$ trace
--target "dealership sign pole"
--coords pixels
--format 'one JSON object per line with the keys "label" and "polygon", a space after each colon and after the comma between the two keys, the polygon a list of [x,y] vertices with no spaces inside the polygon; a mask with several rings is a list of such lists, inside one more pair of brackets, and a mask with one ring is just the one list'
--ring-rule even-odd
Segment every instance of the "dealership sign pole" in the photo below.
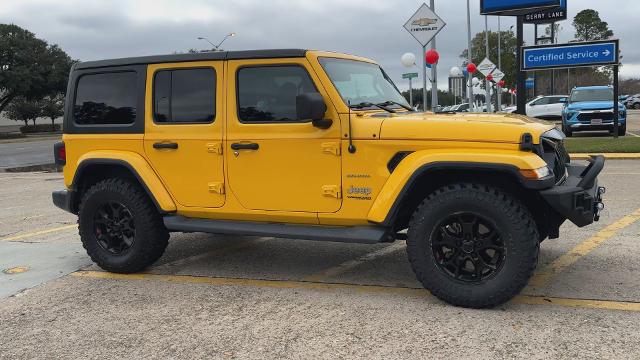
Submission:
{"label": "dealership sign pole", "polygon": [[[423,3],[410,19],[405,23],[404,27],[422,46],[422,56],[423,64],[422,68],[423,72],[423,108],[425,112],[427,108],[427,91],[426,87],[427,81],[427,64],[426,57],[427,45],[442,29],[446,24],[438,15],[434,13],[432,9],[424,3]],[[437,87],[437,83],[433,82],[433,86]],[[437,89],[435,89],[436,93],[437,95]],[[434,90],[432,87],[432,93]]]}
{"label": "dealership sign pole", "polygon": [[588,42],[546,45],[523,47],[521,57],[521,71],[545,70],[561,68],[582,67],[613,65],[614,87],[613,104],[614,137],[618,138],[619,121],[618,90],[619,54],[619,41],[615,39],[613,40],[607,40]]}

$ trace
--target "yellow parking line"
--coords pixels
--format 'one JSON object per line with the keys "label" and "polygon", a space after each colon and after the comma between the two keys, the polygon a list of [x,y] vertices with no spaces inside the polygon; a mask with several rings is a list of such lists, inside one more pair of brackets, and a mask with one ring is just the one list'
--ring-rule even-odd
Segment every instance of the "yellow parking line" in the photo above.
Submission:
{"label": "yellow parking line", "polygon": [[330,267],[315,274],[308,276],[303,279],[305,281],[311,281],[313,282],[322,280],[329,277],[333,277],[346,272],[368,261],[390,254],[406,247],[404,242],[397,242],[389,246],[383,248],[379,250],[368,253],[358,258],[344,262],[334,267]]}
{"label": "yellow parking line", "polygon": [[[284,289],[305,289],[329,291],[340,290],[346,290],[358,293],[368,293],[397,294],[424,297],[431,297],[430,293],[424,289],[416,288],[373,285],[362,285],[338,283],[326,283],[302,281],[273,280],[231,278],[220,278],[179,275],[139,274],[118,274],[99,271],[78,271],[70,275],[75,277],[116,280],[159,281],[187,284],[199,284],[221,286],[262,287]],[[542,305],[551,305],[591,309],[618,310],[640,312],[640,303],[634,302],[563,298],[538,296],[518,295],[511,302],[515,304]]]}
{"label": "yellow parking line", "polygon": [[640,219],[640,208],[634,212],[609,225],[595,235],[589,238],[576,246],[569,252],[561,256],[532,277],[529,287],[541,287],[548,283],[551,278],[576,262],[583,257],[588,254],[607,240],[615,236],[618,232],[634,223]]}
{"label": "yellow parking line", "polygon": [[48,229],[32,232],[22,234],[13,236],[0,239],[0,241],[14,241],[41,235],[62,231],[73,228],[77,228],[76,224],[72,225],[67,225],[59,227]]}

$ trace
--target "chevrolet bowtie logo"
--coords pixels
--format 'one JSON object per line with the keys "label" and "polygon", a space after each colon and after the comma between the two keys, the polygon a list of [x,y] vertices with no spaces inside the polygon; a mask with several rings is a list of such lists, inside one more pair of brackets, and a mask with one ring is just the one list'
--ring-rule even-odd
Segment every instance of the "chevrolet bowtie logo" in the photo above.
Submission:
{"label": "chevrolet bowtie logo", "polygon": [[412,23],[412,25],[417,26],[427,26],[432,25],[437,23],[437,19],[422,18],[420,19],[414,20]]}

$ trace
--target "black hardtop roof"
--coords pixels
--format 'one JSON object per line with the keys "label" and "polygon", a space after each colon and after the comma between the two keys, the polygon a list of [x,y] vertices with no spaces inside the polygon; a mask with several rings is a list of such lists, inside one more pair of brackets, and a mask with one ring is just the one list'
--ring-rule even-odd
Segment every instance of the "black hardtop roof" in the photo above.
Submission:
{"label": "black hardtop roof", "polygon": [[307,50],[301,49],[269,49],[265,50],[224,51],[180,54],[159,55],[124,58],[81,62],[76,65],[74,69],[84,69],[119,66],[134,65],[140,65],[162,63],[222,60],[260,59],[277,58],[288,58],[305,57]]}

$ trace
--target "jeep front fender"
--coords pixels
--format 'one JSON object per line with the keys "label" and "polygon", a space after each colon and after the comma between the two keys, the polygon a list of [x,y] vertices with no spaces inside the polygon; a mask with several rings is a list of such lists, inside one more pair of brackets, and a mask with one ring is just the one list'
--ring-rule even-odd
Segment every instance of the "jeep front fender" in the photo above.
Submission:
{"label": "jeep front fender", "polygon": [[146,160],[140,155],[136,153],[128,151],[106,151],[93,151],[86,153],[79,158],[76,164],[76,168],[72,183],[66,185],[71,189],[76,189],[76,184],[82,176],[83,171],[91,165],[113,165],[125,167],[135,176],[160,211],[167,212],[175,212],[177,208],[173,200],[163,184]]}
{"label": "jeep front fender", "polygon": [[482,150],[474,151],[470,149],[460,150],[438,149],[436,150],[425,150],[414,152],[409,155],[400,162],[384,185],[371,208],[368,214],[368,221],[376,223],[388,223],[400,204],[405,193],[410,188],[411,184],[428,171],[445,169],[458,170],[484,170],[513,173],[520,178],[518,170],[532,170],[546,166],[544,160],[531,152],[494,150]]}

